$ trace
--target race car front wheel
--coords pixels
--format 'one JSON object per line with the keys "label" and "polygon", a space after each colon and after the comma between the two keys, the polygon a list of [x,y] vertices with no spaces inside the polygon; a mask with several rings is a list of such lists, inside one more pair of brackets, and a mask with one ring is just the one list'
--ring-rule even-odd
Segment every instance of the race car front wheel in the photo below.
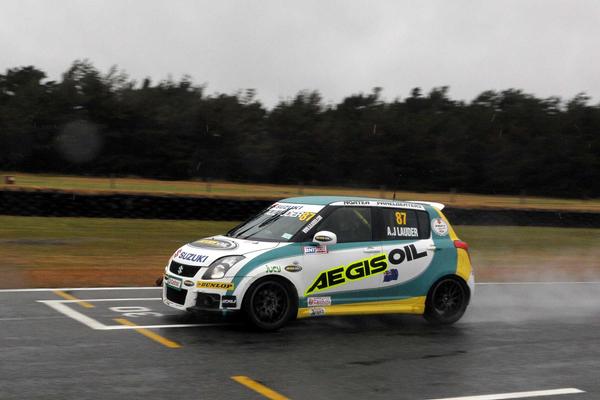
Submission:
{"label": "race car front wheel", "polygon": [[450,277],[445,277],[436,282],[431,288],[426,299],[425,318],[430,322],[440,324],[452,324],[460,319],[464,313],[468,304],[469,298],[468,290],[465,284],[456,278]]}
{"label": "race car front wheel", "polygon": [[295,302],[288,284],[279,279],[263,279],[252,285],[244,298],[242,307],[247,320],[251,325],[261,330],[277,330],[290,320],[297,311],[297,301]]}

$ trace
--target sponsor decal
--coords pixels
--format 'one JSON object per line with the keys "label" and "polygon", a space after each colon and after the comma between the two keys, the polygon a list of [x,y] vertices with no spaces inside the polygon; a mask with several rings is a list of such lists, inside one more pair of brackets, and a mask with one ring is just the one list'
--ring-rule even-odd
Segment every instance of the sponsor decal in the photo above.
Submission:
{"label": "sponsor decal", "polygon": [[314,237],[315,241],[326,242],[328,242],[332,240],[332,237],[324,235],[319,235]]}
{"label": "sponsor decal", "polygon": [[331,297],[310,297],[307,299],[307,303],[309,307],[318,306],[329,306],[332,304]]}
{"label": "sponsor decal", "polygon": [[192,253],[185,252],[180,250],[177,250],[174,255],[174,258],[177,258],[181,260],[189,261],[193,262],[204,263],[208,259],[208,255],[203,255]]}
{"label": "sponsor decal", "polygon": [[266,266],[266,273],[280,273],[281,271],[281,267],[279,266]]}
{"label": "sponsor decal", "polygon": [[166,275],[164,279],[165,284],[171,287],[178,289],[180,289],[182,284],[182,281],[176,278],[169,276]]}
{"label": "sponsor decal", "polygon": [[227,295],[223,295],[221,300],[222,308],[232,308],[236,307],[237,303],[237,301],[236,296]]}
{"label": "sponsor decal", "polygon": [[449,228],[447,223],[441,218],[436,218],[432,220],[431,225],[432,230],[439,236],[447,236],[449,231]]}
{"label": "sponsor decal", "polygon": [[390,237],[417,237],[419,236],[418,229],[413,227],[397,227],[399,226],[389,227],[388,225],[387,230],[387,236]]}
{"label": "sponsor decal", "polygon": [[320,214],[319,216],[317,216],[308,223],[302,230],[302,232],[306,234],[307,233],[315,227],[323,218]]}
{"label": "sponsor decal", "polygon": [[226,290],[233,290],[234,288],[234,284],[230,282],[222,282],[202,281],[198,281],[196,285],[197,288],[219,289]]}
{"label": "sponsor decal", "polygon": [[325,308],[321,307],[314,307],[309,309],[310,315],[311,316],[321,316],[325,315],[326,311]]}
{"label": "sponsor decal", "polygon": [[289,265],[284,268],[286,271],[291,272],[298,272],[302,270],[302,267],[299,265],[295,265]]}
{"label": "sponsor decal", "polygon": [[274,215],[280,215],[283,217],[297,218],[301,221],[307,222],[311,220],[324,206],[302,204],[280,203],[276,203],[268,209],[265,213],[265,215],[273,216]]}
{"label": "sponsor decal", "polygon": [[381,254],[372,257],[356,261],[346,266],[335,267],[320,273],[309,288],[305,291],[305,297],[311,293],[320,291],[369,277],[370,276],[383,273],[388,267],[385,254]]}
{"label": "sponsor decal", "polygon": [[323,245],[324,246],[305,246],[304,249],[304,254],[326,254],[328,253],[327,246]]}
{"label": "sponsor decal", "polygon": [[356,261],[349,264],[331,268],[320,273],[306,291],[305,297],[312,293],[321,291],[370,277],[379,274],[384,274],[388,269],[388,263],[394,265],[398,265],[406,261],[408,262],[429,256],[426,251],[419,252],[414,244],[410,244],[390,251],[387,256],[383,254],[376,255],[372,257]]}
{"label": "sponsor decal", "polygon": [[408,209],[419,210],[425,210],[425,209],[424,205],[407,202],[391,201],[377,201],[375,206],[390,207],[396,207]]}
{"label": "sponsor decal", "polygon": [[210,238],[201,239],[189,244],[195,247],[212,249],[223,250],[229,250],[237,248],[237,243],[233,241],[229,240]]}
{"label": "sponsor decal", "polygon": [[394,268],[391,269],[384,272],[384,277],[383,281],[385,282],[389,282],[395,280],[397,280],[399,275],[398,270]]}
{"label": "sponsor decal", "polygon": [[290,240],[288,239],[292,238],[293,235],[288,233],[285,233],[281,235],[281,237],[287,240]]}
{"label": "sponsor decal", "polygon": [[388,255],[388,260],[391,264],[398,265],[405,261],[412,261],[423,257],[427,257],[427,252],[425,251],[419,252],[414,244],[403,246],[403,248],[392,249]]}
{"label": "sponsor decal", "polygon": [[351,200],[347,201],[334,202],[330,205],[337,206],[360,206],[389,207],[409,209],[416,210],[425,210],[424,206],[420,204],[408,202],[396,201],[392,200],[388,201],[384,200],[368,200]]}
{"label": "sponsor decal", "polygon": [[367,206],[371,205],[371,201],[355,200],[351,200],[349,201],[345,201],[344,200],[343,205],[354,206],[358,205],[359,206]]}

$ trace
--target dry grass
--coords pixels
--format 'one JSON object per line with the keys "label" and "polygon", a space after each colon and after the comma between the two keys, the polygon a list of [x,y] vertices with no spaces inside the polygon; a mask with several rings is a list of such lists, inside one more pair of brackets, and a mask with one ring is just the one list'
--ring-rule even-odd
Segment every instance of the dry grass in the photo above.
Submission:
{"label": "dry grass", "polygon": [[[91,193],[142,193],[187,195],[224,198],[275,199],[304,195],[347,195],[386,198],[391,199],[395,195],[392,191],[338,187],[299,186],[285,185],[249,184],[222,182],[178,181],[168,181],[134,178],[98,178],[15,173],[6,172],[1,175],[12,175],[16,177],[16,185],[6,185],[2,182],[2,187],[33,189],[50,189]],[[404,200],[419,200],[440,202],[451,206],[469,208],[500,208],[585,211],[600,212],[600,200],[582,200],[551,198],[489,195],[438,193],[396,192],[396,198]]]}

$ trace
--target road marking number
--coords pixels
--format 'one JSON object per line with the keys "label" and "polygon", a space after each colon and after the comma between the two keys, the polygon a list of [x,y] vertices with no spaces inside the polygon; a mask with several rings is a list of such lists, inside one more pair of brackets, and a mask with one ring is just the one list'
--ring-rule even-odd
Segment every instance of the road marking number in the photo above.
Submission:
{"label": "road marking number", "polygon": [[134,318],[146,316],[151,316],[160,317],[164,315],[157,312],[153,312],[150,308],[146,307],[138,306],[123,306],[121,307],[110,307],[109,309],[114,312],[121,314],[126,317]]}

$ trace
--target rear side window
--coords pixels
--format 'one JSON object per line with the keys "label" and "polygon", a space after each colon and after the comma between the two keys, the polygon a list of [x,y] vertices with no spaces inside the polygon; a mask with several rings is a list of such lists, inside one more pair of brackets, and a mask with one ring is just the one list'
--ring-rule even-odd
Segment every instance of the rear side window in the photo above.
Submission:
{"label": "rear side window", "polygon": [[429,230],[428,215],[424,212],[414,210],[387,208],[381,208],[382,223],[379,227],[379,237],[383,240],[414,240],[428,238],[430,234]]}

